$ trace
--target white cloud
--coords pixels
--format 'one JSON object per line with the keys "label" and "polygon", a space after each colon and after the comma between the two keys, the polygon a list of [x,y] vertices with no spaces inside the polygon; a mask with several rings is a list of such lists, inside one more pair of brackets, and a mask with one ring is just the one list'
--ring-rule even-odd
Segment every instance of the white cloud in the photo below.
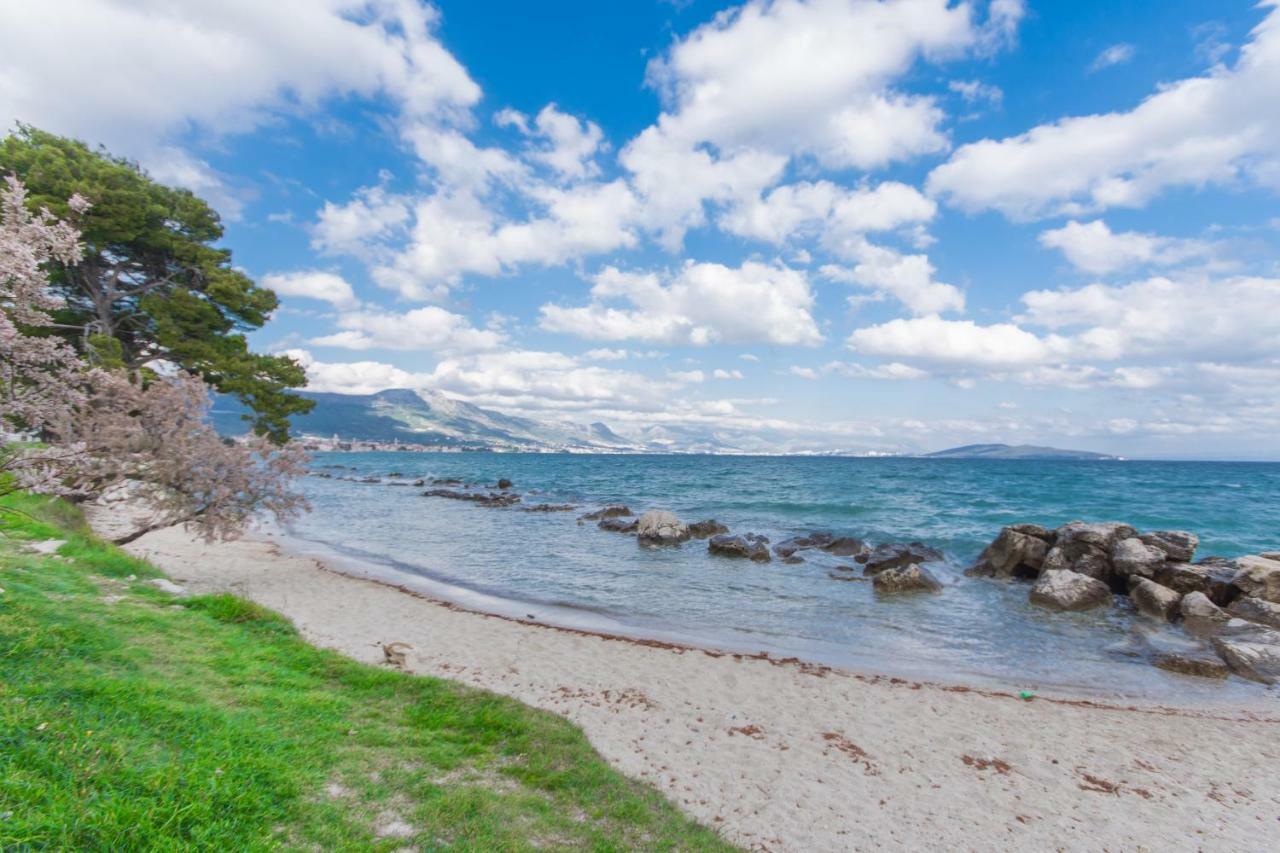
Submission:
{"label": "white cloud", "polygon": [[740,380],[744,378],[743,374],[740,370],[734,369],[724,369],[718,368],[713,370],[712,374],[712,378],[719,380]]}
{"label": "white cloud", "polygon": [[1106,274],[1129,268],[1145,265],[1169,266],[1197,257],[1208,257],[1212,252],[1212,244],[1199,240],[1169,238],[1135,231],[1114,232],[1101,220],[1083,223],[1072,220],[1060,228],[1043,231],[1038,239],[1046,247],[1059,249],[1075,267],[1089,273]]}
{"label": "white cloud", "polygon": [[[713,263],[688,263],[666,281],[656,273],[628,273],[609,266],[594,278],[591,304],[581,307],[541,306],[541,328],[599,340],[645,340],[668,344],[754,343],[761,342],[788,345],[815,345],[823,339],[810,313],[814,299],[804,273],[779,266],[748,261],[736,269]],[[627,308],[612,307],[606,303],[619,300],[629,304]]]}
{"label": "white cloud", "polygon": [[850,249],[858,261],[852,269],[834,265],[824,265],[820,271],[822,276],[831,280],[860,285],[879,295],[888,295],[897,299],[913,313],[919,315],[937,314],[949,311],[963,311],[965,304],[964,294],[955,286],[933,280],[935,269],[924,254],[907,255],[863,241]]}
{"label": "white cloud", "polygon": [[948,89],[957,94],[967,103],[973,104],[979,101],[984,101],[994,106],[1000,105],[1003,100],[1003,92],[999,87],[976,80],[953,80],[948,82]]}
{"label": "white cloud", "polygon": [[1232,67],[1216,66],[1206,74],[1165,85],[1131,111],[1065,118],[1004,140],[986,140],[961,146],[946,163],[933,170],[928,179],[929,191],[968,211],[993,208],[1019,219],[1063,212],[1069,215],[1115,207],[1140,207],[1167,188],[1256,183],[1280,190],[1280,110],[1275,109],[1275,93],[1280,90],[1280,11],[1268,0],[1269,11]]}
{"label": "white cloud", "polygon": [[800,236],[820,234],[829,247],[835,248],[868,232],[892,230],[906,225],[929,222],[936,214],[936,204],[913,187],[897,182],[883,182],[872,188],[845,189],[826,180],[785,185],[774,188],[765,195],[742,201],[727,209],[717,222],[721,228],[731,233],[776,244]]}
{"label": "white cloud", "polygon": [[579,180],[599,175],[600,169],[593,159],[603,144],[603,132],[595,123],[577,118],[561,111],[553,103],[545,106],[537,115],[531,125],[525,115],[510,109],[500,111],[494,118],[499,125],[515,127],[525,135],[536,140],[529,154],[530,159],[543,164],[566,180]]}
{"label": "white cloud", "polygon": [[886,380],[911,380],[925,378],[929,375],[926,371],[898,362],[892,362],[870,366],[852,362],[831,361],[818,368],[811,368],[793,365],[788,371],[793,375],[810,380],[818,380],[824,376],[835,375],[846,378]]}
{"label": "white cloud", "polygon": [[280,295],[312,299],[327,302],[339,308],[351,308],[357,305],[358,301],[350,284],[339,275],[329,272],[316,270],[282,273],[272,273],[263,277],[262,284]]}
{"label": "white cloud", "polygon": [[411,210],[407,198],[387,192],[381,185],[358,189],[347,204],[340,205],[327,201],[319,212],[312,233],[312,247],[322,252],[366,257],[379,241],[402,227],[409,221]]}
{"label": "white cloud", "polygon": [[280,354],[292,357],[304,367],[307,377],[307,390],[323,393],[370,394],[393,388],[412,388],[423,387],[421,376],[384,363],[368,361],[341,363],[328,363],[317,361],[309,351],[298,349],[287,349]]}
{"label": "white cloud", "polygon": [[1136,52],[1134,45],[1126,43],[1118,43],[1105,48],[1089,65],[1090,72],[1095,72],[1110,67],[1126,63],[1132,60]]}
{"label": "white cloud", "polygon": [[1057,355],[1063,347],[1058,341],[1047,341],[1013,324],[1005,323],[982,326],[968,320],[945,320],[936,316],[899,319],[855,330],[848,340],[852,348],[865,354],[955,365],[990,367],[1013,367],[1025,364],[1042,362]]}
{"label": "white cloud", "polygon": [[759,357],[753,354],[747,353],[743,353],[738,356],[742,360],[754,363],[761,361]]}
{"label": "white cloud", "polygon": [[339,315],[335,325],[342,331],[312,339],[310,343],[317,346],[330,346],[356,350],[383,349],[404,351],[469,352],[495,349],[504,342],[505,336],[498,331],[477,329],[464,317],[436,306],[427,306],[400,314],[371,310],[345,312]]}

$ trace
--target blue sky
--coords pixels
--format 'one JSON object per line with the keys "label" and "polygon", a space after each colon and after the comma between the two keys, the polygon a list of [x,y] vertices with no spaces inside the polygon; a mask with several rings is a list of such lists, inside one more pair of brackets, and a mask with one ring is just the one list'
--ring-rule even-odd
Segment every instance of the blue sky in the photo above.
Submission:
{"label": "blue sky", "polygon": [[27,121],[135,157],[159,179],[190,187],[218,206],[238,265],[282,294],[282,309],[253,342],[303,360],[315,389],[364,393],[393,385],[432,389],[515,413],[606,422],[623,433],[659,423],[764,440],[781,449],[915,450],[986,441],[1046,443],[1152,457],[1280,458],[1280,106],[1280,10],[1271,2],[1046,2],[1042,0],[782,0],[741,4],[703,2],[545,3],[287,0],[276,3],[55,0],[0,10],[0,121]]}

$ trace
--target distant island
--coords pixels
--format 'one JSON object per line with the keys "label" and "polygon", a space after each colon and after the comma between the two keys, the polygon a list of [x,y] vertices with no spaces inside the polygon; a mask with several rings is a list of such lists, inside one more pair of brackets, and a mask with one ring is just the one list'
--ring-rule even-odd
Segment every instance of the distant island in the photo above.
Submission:
{"label": "distant island", "polygon": [[994,443],[965,445],[925,454],[926,458],[1017,460],[1116,460],[1122,457],[1087,451],[1061,449],[1043,446],[1027,445],[1011,445]]}

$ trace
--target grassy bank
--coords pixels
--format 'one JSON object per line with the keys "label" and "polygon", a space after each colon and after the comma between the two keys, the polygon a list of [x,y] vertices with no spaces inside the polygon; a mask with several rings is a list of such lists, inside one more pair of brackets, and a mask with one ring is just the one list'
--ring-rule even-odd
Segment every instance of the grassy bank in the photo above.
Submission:
{"label": "grassy bank", "polygon": [[[572,724],[519,703],[445,681],[365,666],[304,643],[284,618],[231,595],[176,599],[145,582],[159,574],[154,568],[94,539],[72,507],[31,496],[12,496],[4,501],[31,517],[0,517],[0,849],[388,849],[729,849],[714,833],[687,820],[656,792],[611,770]],[[29,553],[27,544],[52,538],[68,540],[54,556]]]}

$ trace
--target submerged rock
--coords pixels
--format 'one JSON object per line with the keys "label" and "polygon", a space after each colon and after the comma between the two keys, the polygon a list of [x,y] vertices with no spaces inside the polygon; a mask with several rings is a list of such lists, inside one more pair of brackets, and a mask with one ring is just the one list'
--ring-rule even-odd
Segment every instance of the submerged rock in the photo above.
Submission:
{"label": "submerged rock", "polygon": [[522,511],[529,512],[545,513],[574,511],[578,507],[570,504],[555,504],[541,503],[543,504],[530,505],[522,507]]}
{"label": "submerged rock", "polygon": [[839,537],[817,546],[827,553],[840,557],[856,556],[869,553],[871,549],[864,541],[853,537]]}
{"label": "submerged rock", "polygon": [[944,557],[941,551],[919,542],[913,542],[906,544],[897,544],[889,543],[878,545],[866,555],[856,556],[857,561],[863,564],[865,574],[869,576],[891,569],[904,567],[914,563],[917,564],[942,561]]}
{"label": "submerged rock", "polygon": [[1189,562],[1193,559],[1199,540],[1196,534],[1184,531],[1151,531],[1138,537],[1144,544],[1162,551],[1170,561]]}
{"label": "submerged rock", "polygon": [[1225,626],[1220,634],[1211,640],[1215,649],[1232,671],[1244,678],[1267,684],[1274,684],[1280,677],[1280,632],[1241,620],[1234,619]]}
{"label": "submerged rock", "polygon": [[882,594],[895,594],[913,592],[941,592],[942,584],[926,569],[915,563],[903,567],[886,569],[873,576],[873,587],[876,592]]}
{"label": "submerged rock", "polygon": [[1138,611],[1152,618],[1167,622],[1172,622],[1179,612],[1179,606],[1182,598],[1181,594],[1145,578],[1135,578],[1129,592],[1131,600]]}
{"label": "submerged rock", "polygon": [[779,556],[784,558],[789,557],[802,550],[820,549],[837,556],[854,556],[869,550],[865,543],[860,540],[849,537],[837,538],[829,532],[815,532],[803,536],[793,537],[776,544],[773,550]]}
{"label": "submerged rock", "polygon": [[1108,585],[1097,579],[1069,570],[1045,570],[1030,591],[1029,600],[1031,604],[1051,610],[1064,611],[1084,611],[1111,603],[1111,591]]}
{"label": "submerged rock", "polygon": [[1155,655],[1152,661],[1157,668],[1184,675],[1206,678],[1223,679],[1228,677],[1230,669],[1222,659],[1211,653],[1203,651],[1188,651],[1186,652],[1162,652]]}
{"label": "submerged rock", "polygon": [[504,478],[497,480],[496,487],[500,490],[507,490],[512,488],[513,484],[511,480]]}
{"label": "submerged rock", "polygon": [[721,534],[711,537],[708,541],[708,553],[726,557],[749,559],[756,562],[771,562],[771,557],[769,551],[767,538],[756,534],[734,535]]}
{"label": "submerged rock", "polygon": [[1262,599],[1274,603],[1280,603],[1280,560],[1274,560],[1259,556],[1252,555],[1239,558],[1235,560],[1238,570],[1231,580],[1231,585],[1237,589],[1244,595]]}
{"label": "submerged rock", "polygon": [[1120,540],[1113,546],[1110,556],[1114,573],[1123,578],[1152,578],[1160,567],[1166,562],[1167,556],[1165,551],[1148,544],[1140,538],[1133,537]]}
{"label": "submerged rock", "polygon": [[644,513],[636,524],[636,533],[640,544],[650,546],[667,546],[680,544],[690,538],[689,527],[669,511],[653,510]]}
{"label": "submerged rock", "polygon": [[726,534],[730,531],[727,526],[713,519],[709,519],[693,523],[688,526],[689,533],[692,538],[705,539],[717,535]]}
{"label": "submerged rock", "polygon": [[[979,556],[975,564],[965,572],[971,576],[990,577],[1000,579],[1023,578],[1034,578],[1039,574],[1049,550],[1048,531],[1033,525],[1017,525],[1003,528],[1000,534]],[[1023,532],[1030,527],[1034,527],[1036,532]],[[1042,531],[1045,535],[1034,535]]]}
{"label": "submerged rock", "polygon": [[621,505],[612,505],[580,516],[578,522],[593,521],[598,521],[604,519],[633,516],[634,514],[628,507]]}
{"label": "submerged rock", "polygon": [[521,496],[509,493],[497,493],[469,492],[441,488],[424,491],[422,496],[436,497],[473,502],[484,506],[499,507],[510,506],[520,502]]}
{"label": "submerged rock", "polygon": [[1280,605],[1272,602],[1250,596],[1244,596],[1237,599],[1229,605],[1226,612],[1232,616],[1280,630]]}
{"label": "submerged rock", "polygon": [[601,519],[597,525],[600,529],[607,531],[626,534],[635,533],[638,526],[638,522],[635,518],[617,517]]}

